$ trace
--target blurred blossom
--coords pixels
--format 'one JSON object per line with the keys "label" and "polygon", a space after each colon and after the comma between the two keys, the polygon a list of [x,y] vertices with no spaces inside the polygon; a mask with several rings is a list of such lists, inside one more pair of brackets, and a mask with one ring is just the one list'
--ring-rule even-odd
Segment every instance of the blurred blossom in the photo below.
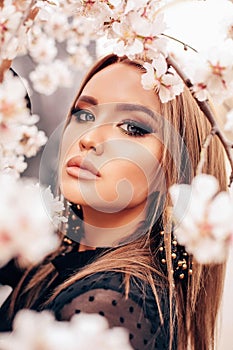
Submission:
{"label": "blurred blossom", "polygon": [[32,180],[24,179],[16,180],[11,176],[0,173],[0,186],[1,190],[0,205],[0,265],[6,264],[11,258],[16,257],[21,265],[36,263],[42,260],[45,256],[56,248],[58,244],[58,240],[57,236],[54,232],[54,227],[51,219],[47,213],[42,201],[41,194],[39,187],[34,184]]}
{"label": "blurred blossom", "polygon": [[0,174],[7,174],[12,176],[16,179],[19,178],[19,174],[23,172],[27,167],[24,156],[19,156],[15,154],[11,151],[4,150],[0,147]]}
{"label": "blurred blossom", "polygon": [[187,252],[193,254],[196,260],[201,263],[219,263],[226,260],[228,250],[229,242],[233,234],[233,200],[227,192],[219,192],[218,182],[216,178],[210,175],[202,174],[195,177],[190,185],[180,184],[182,185],[174,185],[170,188],[170,192],[174,208],[173,214],[176,222],[175,231],[178,242],[186,247]]}
{"label": "blurred blossom", "polygon": [[229,111],[226,115],[226,122],[224,126],[225,131],[229,131],[233,132],[233,109]]}
{"label": "blurred blossom", "polygon": [[13,332],[8,334],[0,334],[0,346],[1,350],[35,350],[39,349],[48,350],[98,350],[132,350],[129,340],[128,332],[123,328],[118,327],[110,328],[106,319],[100,315],[94,314],[86,314],[74,315],[70,322],[66,322],[56,321],[51,313],[47,311],[39,313],[27,310],[21,310],[15,317],[13,328]]}
{"label": "blurred blossom", "polygon": [[29,157],[34,156],[42,146],[46,143],[47,139],[43,131],[39,131],[37,127],[34,124],[38,122],[39,118],[37,115],[31,115],[30,111],[27,107],[27,102],[25,98],[26,90],[20,78],[13,75],[12,71],[7,71],[4,75],[3,81],[0,85],[0,151],[1,155],[0,162],[0,172],[10,173],[16,177],[26,169],[27,165],[24,160],[24,156]]}
{"label": "blurred blossom", "polygon": [[59,80],[57,75],[56,74],[53,70],[51,65],[44,65],[41,64],[37,66],[35,70],[31,72],[29,76],[31,81],[32,81],[34,89],[38,92],[46,95],[50,95],[54,93],[58,87]]}
{"label": "blurred blossom", "polygon": [[57,40],[59,42],[63,42],[67,37],[67,33],[69,29],[68,16],[67,18],[66,14],[59,12],[55,13],[53,13],[51,17],[50,15],[49,21],[45,23],[44,28],[45,31],[48,36],[53,38]]}
{"label": "blurred blossom", "polygon": [[0,8],[0,40],[1,44],[0,55],[0,60],[5,58],[12,59],[16,57],[17,53],[18,43],[18,39],[15,35],[20,24],[21,19],[23,15],[23,13],[17,10],[12,1],[8,0],[9,1],[4,1],[4,6]]}
{"label": "blurred blossom", "polygon": [[35,125],[31,126],[30,126],[25,125],[21,127],[21,137],[18,144],[16,148],[16,153],[19,154],[23,154],[27,157],[31,157],[36,155],[38,151],[39,148],[44,145],[47,141],[47,137],[46,137],[44,132],[43,131],[39,131],[37,127]]}
{"label": "blurred blossom", "polygon": [[220,104],[226,99],[232,96],[233,86],[233,41],[228,39],[221,44],[215,47],[210,48],[204,53],[199,53],[190,63],[190,67],[186,66],[186,71],[191,80],[193,87],[193,91],[196,97],[201,101],[208,99],[208,94],[210,94],[213,99],[215,103]]}
{"label": "blurred blossom", "polygon": [[93,61],[93,59],[89,52],[85,46],[76,46],[69,49],[73,51],[72,55],[71,52],[68,58],[69,65],[76,70],[82,71],[85,68],[89,66],[90,66]]}
{"label": "blurred blossom", "polygon": [[57,75],[59,83],[58,81],[58,83],[60,87],[71,87],[73,82],[72,74],[70,69],[69,68],[67,63],[62,60],[56,59],[51,66],[51,70]]}
{"label": "blurred blossom", "polygon": [[40,10],[38,14],[38,18],[43,21],[49,20],[49,19],[51,15],[55,9],[55,8],[59,6],[59,0],[37,0],[36,3],[36,7],[40,9]]}
{"label": "blurred blossom", "polygon": [[54,93],[58,87],[70,87],[72,84],[72,75],[70,70],[65,62],[57,59],[52,63],[46,65],[42,64],[37,66],[35,70],[31,72],[29,76],[33,84],[34,89],[38,92],[46,95],[50,95]]}
{"label": "blurred blossom", "polygon": [[27,108],[25,99],[26,91],[24,86],[18,77],[15,77],[11,71],[5,72],[3,81],[0,85],[0,122],[6,124],[8,123],[25,122],[30,118],[30,112]]}
{"label": "blurred blossom", "polygon": [[56,41],[52,38],[48,38],[45,34],[41,33],[39,37],[36,38],[32,38],[32,40],[29,46],[29,53],[33,59],[36,63],[49,63],[53,61],[56,56],[58,52],[55,42]]}

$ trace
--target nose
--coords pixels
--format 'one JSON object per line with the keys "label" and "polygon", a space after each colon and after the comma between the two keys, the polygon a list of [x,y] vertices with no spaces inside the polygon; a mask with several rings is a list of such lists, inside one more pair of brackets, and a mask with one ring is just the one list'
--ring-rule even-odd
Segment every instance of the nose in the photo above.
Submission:
{"label": "nose", "polygon": [[99,127],[94,129],[89,131],[82,135],[79,141],[79,147],[81,151],[89,151],[91,150],[95,152],[97,154],[95,155],[100,155],[103,153],[104,149],[104,140],[102,136],[102,133]]}

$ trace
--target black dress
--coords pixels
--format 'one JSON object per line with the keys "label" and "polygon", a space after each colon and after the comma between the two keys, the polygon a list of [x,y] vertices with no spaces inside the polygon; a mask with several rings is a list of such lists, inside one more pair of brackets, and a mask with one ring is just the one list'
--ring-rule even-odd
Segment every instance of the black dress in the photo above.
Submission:
{"label": "black dress", "polygon": [[[121,326],[126,328],[129,333],[129,339],[134,350],[147,350],[158,349],[163,350],[169,348],[169,314],[168,297],[166,289],[157,291],[160,298],[160,304],[164,320],[163,326],[161,323],[158,310],[153,293],[150,286],[142,280],[135,278],[131,278],[129,296],[126,300],[123,279],[123,274],[119,272],[108,271],[106,265],[106,272],[95,273],[75,282],[69,287],[62,291],[45,309],[53,311],[57,320],[70,320],[73,315],[83,312],[88,313],[96,313],[106,317],[111,327]],[[63,282],[71,275],[95,259],[103,251],[102,247],[95,250],[91,250],[82,252],[72,251],[63,255],[56,257],[52,262],[55,267],[58,274],[51,287],[54,288]],[[22,274],[16,267],[12,261],[5,267],[0,270],[0,283],[10,285],[14,288],[17,284]],[[0,331],[7,331],[11,330],[12,325],[5,319],[11,296],[9,296],[0,310]],[[30,309],[40,311],[46,307],[41,307],[42,303],[47,299],[51,292],[51,288],[44,292]],[[176,334],[173,340],[173,349],[176,349]]]}

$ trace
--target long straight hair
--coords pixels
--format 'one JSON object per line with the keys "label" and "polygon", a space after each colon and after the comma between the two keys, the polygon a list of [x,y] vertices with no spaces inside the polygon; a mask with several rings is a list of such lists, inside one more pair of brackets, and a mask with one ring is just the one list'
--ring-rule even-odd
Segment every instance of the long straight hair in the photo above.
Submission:
{"label": "long straight hair", "polygon": [[[130,278],[137,277],[145,281],[151,286],[160,314],[161,322],[163,322],[163,311],[160,307],[159,296],[157,289],[158,285],[166,286],[170,296],[170,334],[172,339],[174,319],[177,318],[178,349],[185,350],[189,347],[194,350],[205,350],[214,349],[215,328],[217,316],[222,294],[225,271],[225,264],[217,264],[201,265],[194,260],[193,272],[187,281],[174,280],[172,273],[172,263],[169,257],[171,252],[171,219],[170,214],[171,200],[167,192],[165,196],[161,196],[151,203],[148,212],[148,216],[151,220],[150,227],[147,234],[133,242],[109,251],[73,275],[55,289],[47,304],[66,288],[78,280],[96,272],[105,272],[108,265],[108,270],[124,272],[126,296],[128,295],[130,286]],[[202,145],[205,139],[210,132],[211,126],[201,111],[189,90],[185,87],[184,92],[173,100],[161,105],[161,115],[165,118],[182,140],[182,144],[171,136],[169,127],[163,126],[163,151],[161,163],[166,179],[167,188],[176,183],[184,181],[189,184],[195,175],[195,170],[199,162]],[[25,286],[26,277],[30,274],[31,268],[27,271],[13,294],[11,305],[11,318],[19,308],[30,308],[38,298],[45,287],[52,283],[56,276],[56,271],[51,263],[52,259],[66,249],[62,244],[57,250],[46,259],[44,263],[40,265],[29,283]],[[213,175],[219,180],[221,190],[227,189],[224,153],[221,145],[218,139],[214,136],[207,151],[207,160],[203,168],[203,172]],[[108,55],[97,62],[92,68],[84,79],[73,105],[87,83],[96,73],[112,64],[120,63],[133,66],[143,72],[144,68],[140,62],[130,60],[124,57],[120,58],[115,55]],[[162,225],[165,230],[164,242],[167,255],[167,273],[161,267],[161,262],[157,259],[158,247],[158,241],[155,236],[159,232],[154,232],[154,214],[159,205],[159,201],[163,201]],[[175,299],[175,318],[172,305]],[[70,113],[68,114],[66,125],[69,123]],[[187,156],[188,156],[191,166],[188,166]],[[157,280],[156,276],[161,276]]]}

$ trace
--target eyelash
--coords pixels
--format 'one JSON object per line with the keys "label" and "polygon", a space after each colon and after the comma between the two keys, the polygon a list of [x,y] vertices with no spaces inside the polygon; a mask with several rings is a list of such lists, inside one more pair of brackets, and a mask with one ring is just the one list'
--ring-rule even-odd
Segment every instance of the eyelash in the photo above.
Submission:
{"label": "eyelash", "polygon": [[[75,117],[76,121],[82,123],[90,122],[94,122],[95,121],[95,117],[94,114],[86,110],[82,109],[81,109],[76,108],[71,111],[71,116],[74,117]],[[86,120],[81,119],[82,116],[87,116],[90,118],[88,119],[84,119]]]}
{"label": "eyelash", "polygon": [[[147,134],[153,133],[153,132],[152,128],[142,123],[132,120],[125,120],[123,121],[116,126],[120,127],[123,131],[124,133],[130,136],[138,137],[142,137],[146,135]],[[133,131],[128,130],[128,128],[129,126],[134,128],[134,130]],[[126,130],[121,126],[127,126],[127,130]]]}
{"label": "eyelash", "polygon": [[[120,127],[122,131],[126,134],[130,136],[137,137],[142,137],[146,135],[147,134],[153,133],[153,131],[151,127],[143,123],[138,122],[133,120],[125,120],[117,124],[117,127]],[[71,114],[74,118],[75,116],[76,121],[80,123],[93,122],[95,121],[95,117],[94,114],[86,110],[76,108],[72,110]],[[85,117],[88,116],[89,118],[84,120],[80,118],[84,115]],[[128,130],[128,127],[133,127],[134,129],[133,131]],[[127,130],[122,127],[123,126],[127,126]]]}

